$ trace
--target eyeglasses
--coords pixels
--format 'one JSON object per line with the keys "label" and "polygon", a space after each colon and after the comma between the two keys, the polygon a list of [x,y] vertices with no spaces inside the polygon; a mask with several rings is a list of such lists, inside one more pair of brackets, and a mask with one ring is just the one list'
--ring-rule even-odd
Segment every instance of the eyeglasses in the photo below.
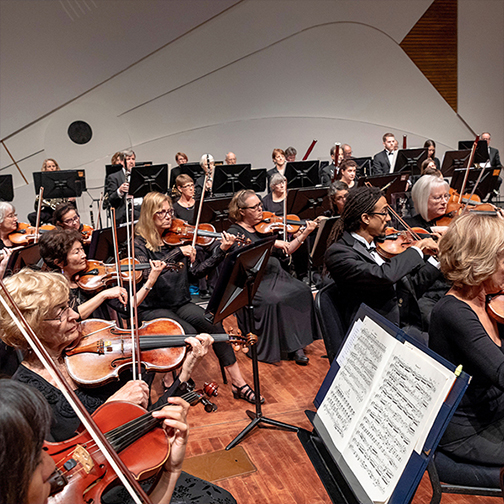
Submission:
{"label": "eyeglasses", "polygon": [[442,200],[449,201],[450,197],[450,195],[448,194],[442,194],[444,195],[435,196],[431,196],[431,199],[436,202]]}
{"label": "eyeglasses", "polygon": [[64,318],[67,319],[70,312],[71,311],[73,311],[76,307],[77,303],[77,299],[73,297],[65,307],[61,308],[58,314],[55,318],[47,318],[43,320],[48,321],[57,321],[62,324]]}
{"label": "eyeglasses", "polygon": [[263,208],[263,204],[260,202],[255,205],[247,207],[240,207],[243,209],[250,209],[255,211],[256,210],[261,209]]}
{"label": "eyeglasses", "polygon": [[167,210],[161,210],[157,212],[154,213],[154,215],[160,219],[164,219],[168,214],[171,217],[175,216],[174,215],[174,211],[173,209],[169,209]]}
{"label": "eyeglasses", "polygon": [[195,187],[194,183],[189,183],[183,186],[182,185],[182,189],[193,188]]}
{"label": "eyeglasses", "polygon": [[72,218],[66,219],[62,221],[63,224],[70,225],[70,224],[78,222],[80,220],[80,216],[78,215],[76,215]]}
{"label": "eyeglasses", "polygon": [[368,215],[373,215],[388,216],[389,214],[389,212],[387,208],[385,211],[381,212],[367,212]]}

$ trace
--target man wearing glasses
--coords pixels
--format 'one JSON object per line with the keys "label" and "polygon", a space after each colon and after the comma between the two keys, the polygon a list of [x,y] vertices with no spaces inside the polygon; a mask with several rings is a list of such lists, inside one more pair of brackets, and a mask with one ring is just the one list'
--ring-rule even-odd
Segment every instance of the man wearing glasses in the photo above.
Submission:
{"label": "man wearing glasses", "polygon": [[427,334],[423,326],[417,300],[422,294],[440,275],[436,260],[425,256],[437,253],[437,245],[431,238],[421,239],[401,253],[389,259],[384,259],[377,251],[377,242],[384,236],[386,227],[391,220],[386,199],[378,188],[370,187],[362,187],[349,192],[342,215],[337,223],[330,238],[331,244],[326,252],[325,259],[328,271],[338,286],[340,294],[336,304],[344,319],[344,323],[349,326],[361,303],[366,304],[416,338],[427,344]]}

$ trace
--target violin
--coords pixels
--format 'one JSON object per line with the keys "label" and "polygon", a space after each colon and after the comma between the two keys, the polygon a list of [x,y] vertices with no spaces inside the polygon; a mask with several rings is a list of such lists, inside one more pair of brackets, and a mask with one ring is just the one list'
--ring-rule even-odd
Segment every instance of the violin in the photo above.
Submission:
{"label": "violin", "polygon": [[[284,219],[282,216],[278,216],[271,212],[264,211],[262,219],[259,223],[254,226],[256,231],[262,234],[269,234],[274,232],[283,230],[284,224]],[[300,228],[300,227],[306,224],[306,220],[302,220],[297,216],[293,214],[289,214],[286,218],[287,230],[288,234],[295,234]]]}
{"label": "violin", "polygon": [[[85,386],[100,386],[119,378],[119,373],[132,366],[132,346],[130,331],[118,328],[115,322],[111,322],[95,319],[88,319],[80,323],[82,337],[75,345],[66,349],[64,360],[69,374],[75,382]],[[187,336],[178,322],[170,319],[156,319],[145,323],[138,329],[141,355],[141,362],[147,371],[168,372],[179,367],[185,358],[187,347],[185,340]],[[211,335],[216,342],[226,341],[235,345],[245,346],[255,344],[257,338],[254,334],[246,337],[224,334]]]}
{"label": "violin", "polygon": [[[165,431],[160,427],[161,420],[155,418],[142,407],[126,401],[116,401],[104,404],[93,413],[92,418],[116,452],[121,454],[121,458],[137,480],[144,480],[156,474],[162,467],[170,452],[170,444]],[[49,499],[48,503],[63,502],[82,503],[101,502],[101,496],[118,483],[116,475],[86,430],[80,429],[76,436],[65,441],[56,443],[45,441],[44,447],[55,462],[56,469],[51,481],[51,494],[58,493]],[[189,391],[181,397],[193,406],[203,399],[196,391]],[[163,408],[167,404],[162,404],[153,411]]]}
{"label": "violin", "polygon": [[[17,230],[9,234],[9,239],[13,244],[25,246],[34,242],[39,237],[36,231],[36,227],[30,225],[26,223],[18,223]],[[55,226],[47,224],[39,227],[38,232],[39,234],[53,230]]]}
{"label": "violin", "polygon": [[376,248],[379,255],[385,259],[389,259],[403,252],[417,243],[420,239],[427,238],[437,238],[420,227],[414,227],[403,231],[399,231],[393,228],[388,227],[385,231],[385,236],[376,239]]}
{"label": "violin", "polygon": [[487,313],[495,320],[500,324],[504,324],[504,293],[501,293],[489,296],[488,295],[486,306]]}
{"label": "violin", "polygon": [[[173,218],[171,226],[163,235],[162,239],[165,244],[173,246],[177,246],[186,243],[193,242],[196,227],[189,224],[181,219]],[[221,234],[216,232],[215,227],[210,224],[200,224],[197,228],[197,233],[196,244],[202,246],[207,246],[212,244],[215,239],[221,239]],[[236,239],[237,242],[243,244],[250,244],[251,240],[250,239],[238,236]]]}
{"label": "violin", "polygon": [[[83,290],[92,292],[101,290],[108,287],[112,284],[118,282],[116,264],[107,264],[100,261],[92,260],[88,260],[86,269],[78,275],[77,283]],[[134,261],[130,258],[121,259],[119,270],[123,281],[127,282],[131,282],[132,264],[135,263],[135,283],[138,283],[142,277],[142,270],[151,268],[150,263],[140,263],[136,258]],[[184,265],[182,262],[166,262],[166,269],[170,271],[179,271],[183,269]]]}
{"label": "violin", "polygon": [[81,233],[84,240],[89,240],[94,230],[94,229],[92,226],[84,224],[82,224],[80,230]]}

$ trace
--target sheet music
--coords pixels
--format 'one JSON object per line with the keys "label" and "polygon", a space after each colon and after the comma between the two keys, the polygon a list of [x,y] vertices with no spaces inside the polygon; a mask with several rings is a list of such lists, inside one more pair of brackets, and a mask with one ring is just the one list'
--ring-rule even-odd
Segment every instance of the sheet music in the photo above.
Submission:
{"label": "sheet music", "polygon": [[349,440],[356,424],[363,411],[372,389],[378,385],[378,379],[389,357],[399,342],[367,316],[361,321],[356,321],[337,359],[340,369],[333,381],[317,412],[328,431],[337,449],[342,452]]}
{"label": "sheet music", "polygon": [[[418,442],[421,437],[424,441],[434,421],[439,409],[455,379],[455,375],[439,363],[411,345],[398,344],[384,371],[379,385],[366,408],[346,448],[342,453],[347,463],[373,502],[385,502],[389,499],[399,480],[414,449],[424,444]],[[432,408],[439,404],[437,410]]]}

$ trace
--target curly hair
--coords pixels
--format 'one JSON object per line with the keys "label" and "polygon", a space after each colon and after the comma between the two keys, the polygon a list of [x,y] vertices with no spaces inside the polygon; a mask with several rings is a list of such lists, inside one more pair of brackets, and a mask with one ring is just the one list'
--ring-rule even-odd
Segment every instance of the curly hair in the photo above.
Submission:
{"label": "curly hair", "polygon": [[504,221],[497,217],[489,215],[482,215],[475,212],[469,212],[455,219],[439,243],[439,257],[441,269],[446,279],[452,282],[458,287],[479,285],[486,280],[496,271],[498,263],[504,253]]}
{"label": "curly hair", "polygon": [[66,267],[68,254],[76,242],[78,241],[82,243],[83,238],[81,233],[77,230],[73,229],[65,229],[57,228],[49,232],[42,234],[39,243],[40,255],[49,268],[56,270],[61,269],[61,264]]}

